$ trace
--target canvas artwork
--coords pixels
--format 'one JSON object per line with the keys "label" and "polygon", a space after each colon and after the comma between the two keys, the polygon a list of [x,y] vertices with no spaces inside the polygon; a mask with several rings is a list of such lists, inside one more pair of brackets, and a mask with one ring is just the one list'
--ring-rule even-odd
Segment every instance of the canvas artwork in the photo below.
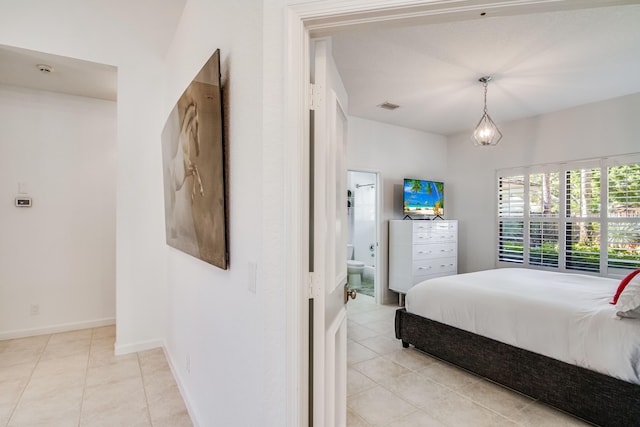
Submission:
{"label": "canvas artwork", "polygon": [[222,97],[220,82],[220,65],[219,50],[216,50],[181,96],[168,118],[161,136],[163,165],[166,233],[166,243],[171,246],[225,270],[228,264],[226,235],[225,174]]}

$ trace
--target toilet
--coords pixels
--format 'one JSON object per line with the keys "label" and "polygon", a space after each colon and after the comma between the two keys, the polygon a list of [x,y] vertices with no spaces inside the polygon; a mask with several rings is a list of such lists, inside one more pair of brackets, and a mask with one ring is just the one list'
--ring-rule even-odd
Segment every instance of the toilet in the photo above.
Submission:
{"label": "toilet", "polygon": [[350,288],[359,288],[361,284],[362,279],[362,275],[364,271],[365,262],[358,261],[353,259],[354,255],[354,248],[352,244],[347,244],[347,261],[348,283]]}

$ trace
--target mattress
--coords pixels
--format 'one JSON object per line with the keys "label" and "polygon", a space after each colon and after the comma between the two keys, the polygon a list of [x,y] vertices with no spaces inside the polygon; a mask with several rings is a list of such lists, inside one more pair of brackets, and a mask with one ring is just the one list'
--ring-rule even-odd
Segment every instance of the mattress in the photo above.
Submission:
{"label": "mattress", "polygon": [[631,383],[640,384],[640,319],[621,319],[617,316],[615,307],[609,303],[617,288],[619,281],[600,277],[515,268],[505,268],[436,278],[420,283],[408,291],[405,301],[407,311],[442,323],[559,360],[599,372]]}

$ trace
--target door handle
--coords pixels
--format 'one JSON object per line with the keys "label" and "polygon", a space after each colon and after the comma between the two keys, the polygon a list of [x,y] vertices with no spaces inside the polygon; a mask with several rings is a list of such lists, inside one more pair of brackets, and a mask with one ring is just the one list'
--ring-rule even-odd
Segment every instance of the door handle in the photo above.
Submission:
{"label": "door handle", "polygon": [[348,302],[349,298],[354,299],[356,299],[357,293],[358,292],[354,289],[348,289],[347,285],[345,285],[344,288],[344,302],[345,304]]}

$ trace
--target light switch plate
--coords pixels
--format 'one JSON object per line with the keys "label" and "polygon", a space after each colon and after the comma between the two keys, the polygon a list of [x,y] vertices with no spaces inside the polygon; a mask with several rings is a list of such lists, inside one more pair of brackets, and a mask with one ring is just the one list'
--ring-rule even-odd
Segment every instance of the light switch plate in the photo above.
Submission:
{"label": "light switch plate", "polygon": [[18,207],[31,207],[32,205],[32,201],[31,197],[19,196],[15,198],[15,206]]}

